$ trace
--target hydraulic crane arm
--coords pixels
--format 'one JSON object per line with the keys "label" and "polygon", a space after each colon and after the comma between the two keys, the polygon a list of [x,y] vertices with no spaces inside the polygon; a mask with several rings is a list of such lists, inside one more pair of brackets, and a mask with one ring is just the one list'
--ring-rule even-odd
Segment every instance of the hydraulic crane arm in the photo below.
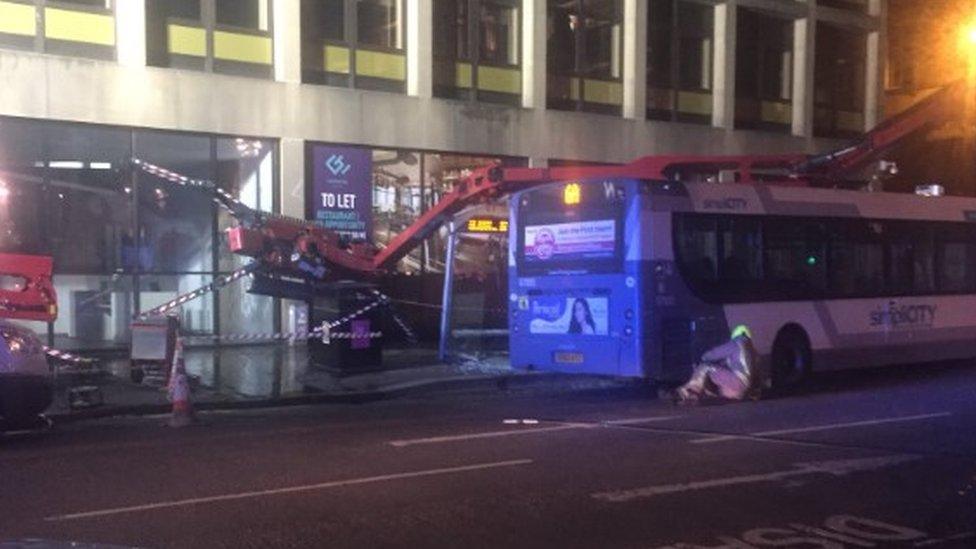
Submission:
{"label": "hydraulic crane arm", "polygon": [[0,318],[53,322],[57,316],[57,300],[51,277],[53,262],[52,257],[17,254],[0,253]]}
{"label": "hydraulic crane arm", "polygon": [[796,171],[799,176],[842,178],[858,171],[891,149],[905,138],[957,118],[964,109],[966,91],[973,92],[964,81],[957,81],[938,90],[901,113],[882,122],[852,145],[822,155],[814,156],[797,166]]}

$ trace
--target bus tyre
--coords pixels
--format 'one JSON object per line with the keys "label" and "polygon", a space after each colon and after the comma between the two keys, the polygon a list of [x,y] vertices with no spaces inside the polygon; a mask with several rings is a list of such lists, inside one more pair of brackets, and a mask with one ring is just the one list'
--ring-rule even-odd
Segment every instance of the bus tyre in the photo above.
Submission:
{"label": "bus tyre", "polygon": [[775,340],[773,346],[771,360],[771,370],[773,390],[778,393],[788,392],[795,389],[803,383],[810,371],[812,355],[808,338],[801,328],[793,326],[788,326],[780,331]]}

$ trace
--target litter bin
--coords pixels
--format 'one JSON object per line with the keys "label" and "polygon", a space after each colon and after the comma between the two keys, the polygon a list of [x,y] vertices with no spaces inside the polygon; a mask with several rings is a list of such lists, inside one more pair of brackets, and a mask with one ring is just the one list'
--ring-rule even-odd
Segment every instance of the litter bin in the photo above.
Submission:
{"label": "litter bin", "polygon": [[[382,338],[369,338],[368,333],[380,331],[383,314],[383,306],[378,306],[332,329],[332,333],[349,334],[330,338],[328,345],[319,338],[309,339],[309,356],[313,365],[341,370],[350,373],[382,369]],[[377,298],[373,293],[375,286],[370,284],[354,282],[339,282],[320,289],[310,306],[309,328],[316,328],[324,322],[333,322],[375,302]]]}

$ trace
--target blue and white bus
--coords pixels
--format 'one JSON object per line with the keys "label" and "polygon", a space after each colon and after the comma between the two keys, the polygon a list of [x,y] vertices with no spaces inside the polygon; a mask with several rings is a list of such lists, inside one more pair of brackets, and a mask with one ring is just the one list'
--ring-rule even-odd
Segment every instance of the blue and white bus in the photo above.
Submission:
{"label": "blue and white bus", "polygon": [[731,326],[747,324],[773,384],[786,386],[799,382],[809,371],[971,357],[976,353],[976,199],[787,186],[651,180],[613,177],[553,182],[515,194],[511,199],[509,315],[511,363],[516,368],[682,381],[705,350],[728,339]]}

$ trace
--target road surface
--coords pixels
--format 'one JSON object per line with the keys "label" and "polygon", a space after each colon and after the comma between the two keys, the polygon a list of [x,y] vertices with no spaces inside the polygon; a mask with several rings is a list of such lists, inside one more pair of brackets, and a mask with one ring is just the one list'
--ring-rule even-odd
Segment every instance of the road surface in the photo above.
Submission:
{"label": "road surface", "polygon": [[0,440],[0,539],[36,538],[108,543],[144,547],[696,547],[976,547],[976,365],[953,364],[843,374],[820,379],[802,394],[752,403],[684,408],[654,399],[646,389],[628,388],[573,392],[520,389],[508,392],[438,393],[360,405],[318,406],[201,414],[199,425],[179,430],[165,428],[161,417],[113,419],[66,425],[45,436],[9,436]]}

